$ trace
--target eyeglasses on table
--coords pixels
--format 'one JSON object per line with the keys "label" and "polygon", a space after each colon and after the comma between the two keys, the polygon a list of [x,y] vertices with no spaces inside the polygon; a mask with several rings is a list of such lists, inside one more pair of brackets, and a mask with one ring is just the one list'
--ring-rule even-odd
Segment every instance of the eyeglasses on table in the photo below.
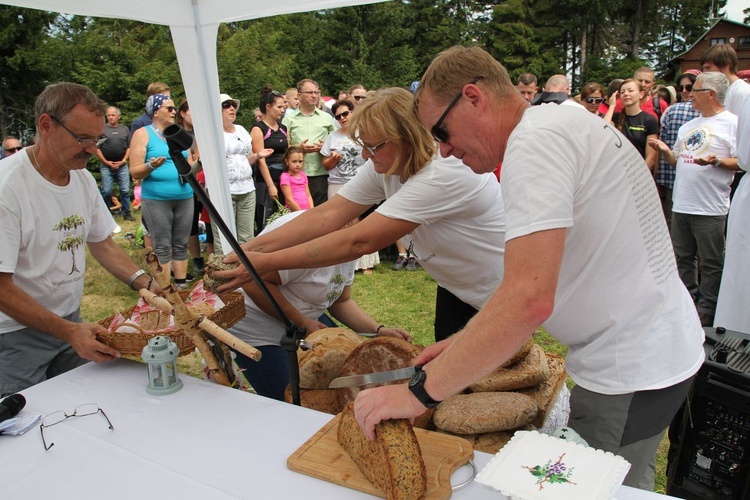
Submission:
{"label": "eyeglasses on table", "polygon": [[107,422],[109,429],[113,430],[113,426],[110,420],[106,414],[97,404],[91,403],[87,403],[77,406],[70,414],[62,410],[53,412],[45,416],[42,420],[40,430],[44,447],[47,452],[54,444],[52,441],[48,446],[45,437],[45,429],[54,426],[63,422],[69,418],[90,416],[101,412]]}

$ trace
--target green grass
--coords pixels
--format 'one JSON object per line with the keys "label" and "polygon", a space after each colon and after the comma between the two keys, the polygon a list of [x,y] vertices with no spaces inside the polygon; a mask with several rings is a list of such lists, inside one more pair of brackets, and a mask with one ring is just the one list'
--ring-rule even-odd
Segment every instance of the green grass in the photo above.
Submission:
{"label": "green grass", "polygon": [[[392,262],[384,261],[368,275],[357,272],[352,290],[352,297],[380,324],[405,328],[413,337],[416,344],[428,345],[434,341],[433,329],[436,285],[435,281],[420,268],[412,272],[404,270],[396,272],[391,270]],[[136,293],[107,273],[91,256],[87,254],[87,267],[82,312],[85,321],[97,321],[134,305],[138,297]],[[117,220],[123,230],[114,239],[141,267],[146,268],[142,250],[123,236],[128,232],[135,232],[137,223]],[[657,456],[657,470],[655,491],[663,494],[666,490],[665,470],[668,443],[666,436],[662,441]],[[546,350],[564,356],[568,349],[553,338],[542,328],[534,334],[535,341]],[[180,373],[197,377],[201,376],[201,358],[196,354],[180,357],[178,362]],[[567,380],[570,387],[572,382]]]}

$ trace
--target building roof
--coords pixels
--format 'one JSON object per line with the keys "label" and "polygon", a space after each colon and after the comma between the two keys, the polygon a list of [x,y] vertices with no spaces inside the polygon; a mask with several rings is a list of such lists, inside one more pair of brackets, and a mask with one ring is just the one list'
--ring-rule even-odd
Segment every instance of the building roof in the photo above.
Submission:
{"label": "building roof", "polygon": [[715,18],[712,23],[706,31],[689,47],[682,53],[674,57],[671,61],[675,61],[680,59],[688,53],[699,43],[704,40],[711,30],[712,30],[721,22],[733,24],[742,27],[748,28],[750,31],[750,26],[743,23],[738,22],[723,18]]}

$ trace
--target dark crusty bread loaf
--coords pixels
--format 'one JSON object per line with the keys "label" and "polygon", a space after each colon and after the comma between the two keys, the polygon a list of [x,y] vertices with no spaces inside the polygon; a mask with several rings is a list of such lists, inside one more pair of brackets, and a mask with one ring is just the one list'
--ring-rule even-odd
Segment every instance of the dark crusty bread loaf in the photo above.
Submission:
{"label": "dark crusty bread loaf", "polygon": [[438,432],[460,437],[470,442],[475,451],[481,451],[486,453],[495,454],[506,445],[518,430],[537,430],[533,425],[527,425],[518,429],[476,434],[462,434],[454,433],[438,429]]}
{"label": "dark crusty bread loaf", "polygon": [[[302,407],[308,408],[334,415],[338,414],[342,409],[339,405],[337,391],[336,389],[308,389],[300,388],[300,403]],[[287,403],[292,403],[291,386],[288,385],[285,390],[284,399]]]}
{"label": "dark crusty bread loaf", "polygon": [[427,486],[427,474],[420,447],[413,429],[407,419],[386,420],[379,423],[375,428],[376,440],[370,441],[366,438],[357,423],[354,414],[353,403],[349,403],[341,414],[337,434],[339,442],[366,477],[378,488],[384,492],[388,500],[397,500],[418,499],[425,493]]}
{"label": "dark crusty bread loaf", "polygon": [[494,392],[507,391],[535,386],[546,380],[549,376],[549,369],[544,351],[540,345],[533,345],[526,357],[515,364],[505,368],[498,369],[468,387],[473,392]]}
{"label": "dark crusty bread loaf", "polygon": [[550,372],[550,376],[543,382],[537,386],[520,390],[518,392],[526,395],[535,400],[538,408],[538,416],[533,420],[532,424],[540,428],[542,427],[552,406],[560,391],[565,383],[567,376],[564,359],[560,356],[552,353],[546,353],[546,357]]}
{"label": "dark crusty bread loaf", "polygon": [[340,374],[343,364],[355,348],[362,343],[362,338],[350,331],[343,328],[325,328],[312,333],[306,337],[306,341],[315,347],[305,351],[298,349],[298,362],[300,369],[300,387],[310,389],[328,389],[330,382]]}
{"label": "dark crusty bread loaf", "polygon": [[477,393],[455,395],[441,402],[434,413],[433,421],[437,428],[459,434],[472,434],[501,431],[521,427],[531,422],[537,415],[537,406],[533,399],[528,396],[512,392],[483,392]]}
{"label": "dark crusty bread loaf", "polygon": [[[410,343],[400,338],[388,337],[377,337],[370,340],[366,340],[354,349],[344,363],[341,369],[340,376],[358,375],[398,369],[411,366],[413,359],[417,357],[423,348]],[[355,399],[359,391],[364,389],[397,383],[403,383],[405,380],[377,384],[370,384],[363,386],[344,388],[339,390],[340,404],[342,408]]]}
{"label": "dark crusty bread loaf", "polygon": [[519,350],[504,363],[500,366],[501,368],[510,366],[520,361],[526,357],[534,344],[534,340],[532,335],[526,342]]}

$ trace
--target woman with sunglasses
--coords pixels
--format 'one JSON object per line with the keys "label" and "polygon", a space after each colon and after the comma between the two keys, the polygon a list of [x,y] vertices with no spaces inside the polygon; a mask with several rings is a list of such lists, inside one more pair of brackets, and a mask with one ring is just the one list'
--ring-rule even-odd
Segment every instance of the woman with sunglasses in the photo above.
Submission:
{"label": "woman with sunglasses", "polygon": [[260,157],[256,164],[256,224],[258,232],[262,231],[269,216],[277,210],[276,199],[284,206],[284,198],[280,188],[280,179],[284,166],[283,156],[289,145],[287,127],[281,123],[286,107],[284,95],[268,87],[264,87],[261,91],[259,106],[262,116],[252,127],[250,133],[254,153],[259,153],[264,149],[270,149],[274,152],[266,158]]}
{"label": "woman with sunglasses", "polygon": [[602,85],[596,82],[590,82],[583,87],[581,91],[581,102],[588,111],[595,114],[598,110],[600,105],[605,101],[604,92]]}
{"label": "woman with sunglasses", "polygon": [[[349,261],[386,247],[399,239],[412,251],[422,266],[438,283],[434,337],[439,341],[460,330],[492,294],[502,280],[505,231],[504,209],[499,184],[493,174],[476,175],[455,158],[441,158],[435,141],[416,115],[413,95],[405,89],[390,88],[376,92],[349,117],[348,136],[362,145],[365,163],[334,197],[299,216],[282,227],[242,246],[260,275],[281,269],[318,268]],[[233,279],[221,289],[234,289],[251,280],[242,267],[228,271],[215,272],[216,276]],[[380,206],[360,223],[341,229],[351,221],[382,200]],[[237,256],[229,256],[226,261],[237,261]]]}
{"label": "woman with sunglasses", "polygon": [[175,122],[176,108],[171,98],[162,94],[154,94],[148,98],[146,105],[146,114],[152,118],[152,124],[136,130],[131,139],[130,175],[141,182],[142,213],[154,245],[154,250],[162,266],[173,273],[176,285],[180,288],[185,287],[188,265],[188,244],[194,212],[193,191],[189,184],[182,181],[169,154],[169,149],[163,133],[164,129]]}
{"label": "woman with sunglasses", "polygon": [[677,81],[678,82],[677,89],[679,93],[680,102],[687,102],[691,100],[690,96],[692,89],[697,77],[702,73],[698,70],[689,70],[680,76]]}
{"label": "woman with sunglasses", "polygon": [[[362,156],[362,147],[348,136],[349,122],[352,117],[355,106],[351,100],[346,99],[338,101],[331,107],[339,127],[326,138],[320,152],[323,157],[323,166],[329,171],[328,182],[328,199],[332,198],[340,189],[356,175],[357,169],[364,164],[365,160]],[[363,270],[364,274],[371,274],[374,266],[380,263],[379,252],[374,252],[363,256],[357,261],[356,270]],[[356,218],[353,223],[358,222],[360,218]]]}
{"label": "woman with sunglasses", "polygon": [[[243,126],[234,124],[241,101],[232,98],[226,94],[221,94],[222,120],[228,177],[236,230],[237,241],[241,244],[253,239],[254,231],[256,196],[252,165],[256,163],[259,158],[266,158],[274,152],[270,149],[262,149],[258,152],[253,151],[252,140],[248,131]],[[218,227],[213,227],[214,233],[214,248],[216,253],[222,253]]]}

